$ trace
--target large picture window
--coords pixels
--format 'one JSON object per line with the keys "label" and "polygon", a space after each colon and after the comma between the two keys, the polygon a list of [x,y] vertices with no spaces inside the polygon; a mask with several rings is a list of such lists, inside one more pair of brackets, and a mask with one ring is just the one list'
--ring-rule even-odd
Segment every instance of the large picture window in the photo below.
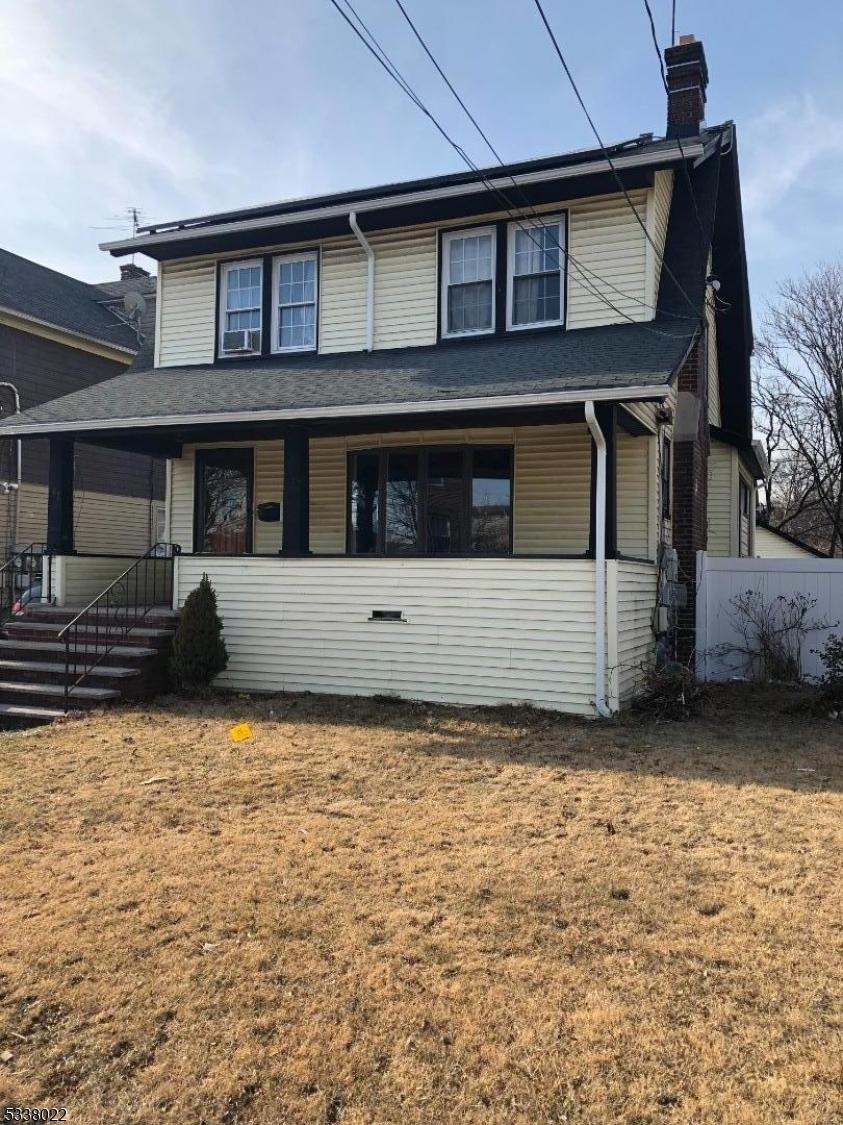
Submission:
{"label": "large picture window", "polygon": [[350,554],[409,555],[505,555],[511,553],[512,523],[512,449],[508,446],[473,447],[452,446],[408,449],[369,450],[350,455],[349,470],[348,550]]}
{"label": "large picture window", "polygon": [[494,331],[495,306],[494,293],[496,232],[493,226],[463,231],[445,233],[442,243],[442,336],[450,337],[482,334]]}
{"label": "large picture window", "polygon": [[247,554],[252,552],[252,505],[254,472],[253,451],[249,449],[221,449],[197,450],[196,457],[194,550],[198,553],[221,554]]}

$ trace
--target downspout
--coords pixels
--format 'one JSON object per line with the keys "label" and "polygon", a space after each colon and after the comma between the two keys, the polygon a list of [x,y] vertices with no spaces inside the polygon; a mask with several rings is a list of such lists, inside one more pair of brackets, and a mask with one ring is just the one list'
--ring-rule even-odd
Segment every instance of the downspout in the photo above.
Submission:
{"label": "downspout", "polygon": [[[22,481],[22,441],[19,437],[16,442],[17,449],[16,466],[16,483],[14,487],[16,494],[15,498],[12,542],[17,545],[17,540],[19,517],[20,492]],[[9,389],[14,394],[15,412],[20,414],[20,396],[17,388],[13,383],[6,381],[0,381],[0,386]]]}
{"label": "downspout", "polygon": [[368,265],[367,278],[367,314],[366,337],[366,350],[372,353],[374,342],[374,294],[375,272],[375,257],[373,249],[358,225],[356,211],[351,211],[348,218],[351,229],[367,256]]}
{"label": "downspout", "polygon": [[595,642],[596,646],[595,669],[595,708],[602,718],[611,718],[614,714],[607,704],[605,691],[606,673],[606,566],[605,539],[607,460],[606,440],[597,419],[593,400],[585,401],[585,418],[596,448],[596,461],[597,465],[595,499]]}

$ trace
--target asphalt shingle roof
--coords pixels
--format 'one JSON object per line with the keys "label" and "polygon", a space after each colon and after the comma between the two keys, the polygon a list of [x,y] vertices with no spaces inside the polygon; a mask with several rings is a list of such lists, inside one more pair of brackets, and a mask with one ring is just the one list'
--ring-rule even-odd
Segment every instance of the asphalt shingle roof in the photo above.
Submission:
{"label": "asphalt shingle roof", "polygon": [[654,322],[458,342],[428,347],[349,354],[289,358],[269,361],[133,371],[34,408],[0,424],[0,433],[13,433],[17,427],[48,433],[52,423],[77,424],[82,431],[87,423],[134,418],[136,425],[156,425],[156,419],[167,418],[167,425],[177,425],[179,418],[194,420],[197,416],[293,410],[318,413],[321,409],[484,398],[583,391],[665,386],[684,359],[694,337],[694,325]]}
{"label": "asphalt shingle roof", "polygon": [[137,337],[130,327],[122,323],[102,303],[108,296],[98,287],[75,279],[0,248],[0,306],[66,330],[126,349],[137,350]]}

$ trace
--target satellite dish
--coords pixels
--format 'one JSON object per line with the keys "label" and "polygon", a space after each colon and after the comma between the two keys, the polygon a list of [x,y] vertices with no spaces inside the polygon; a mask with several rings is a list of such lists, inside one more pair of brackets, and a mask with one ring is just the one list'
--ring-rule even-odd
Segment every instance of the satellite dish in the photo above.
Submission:
{"label": "satellite dish", "polygon": [[146,301],[143,295],[137,291],[128,291],[123,298],[124,310],[129,320],[140,320],[144,315],[146,308]]}

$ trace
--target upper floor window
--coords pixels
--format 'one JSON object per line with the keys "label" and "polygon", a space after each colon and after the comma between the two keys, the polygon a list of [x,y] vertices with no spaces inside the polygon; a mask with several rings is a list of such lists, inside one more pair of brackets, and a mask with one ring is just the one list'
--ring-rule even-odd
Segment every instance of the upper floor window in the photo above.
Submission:
{"label": "upper floor window", "polygon": [[277,257],[274,265],[272,347],[273,351],[302,351],[316,349],[316,340],[318,279],[317,274],[318,263],[317,252],[313,252]]}
{"label": "upper floor window", "polygon": [[442,336],[447,337],[493,332],[495,315],[494,301],[496,236],[495,227],[484,227],[466,231],[448,232],[443,236],[442,303]]}
{"label": "upper floor window", "polygon": [[563,269],[565,226],[560,216],[524,221],[509,224],[507,304],[507,329],[517,329],[542,325],[558,325],[563,323]]}
{"label": "upper floor window", "polygon": [[224,263],[221,273],[221,351],[223,355],[254,354],[261,352],[262,286],[263,271],[261,260]]}

